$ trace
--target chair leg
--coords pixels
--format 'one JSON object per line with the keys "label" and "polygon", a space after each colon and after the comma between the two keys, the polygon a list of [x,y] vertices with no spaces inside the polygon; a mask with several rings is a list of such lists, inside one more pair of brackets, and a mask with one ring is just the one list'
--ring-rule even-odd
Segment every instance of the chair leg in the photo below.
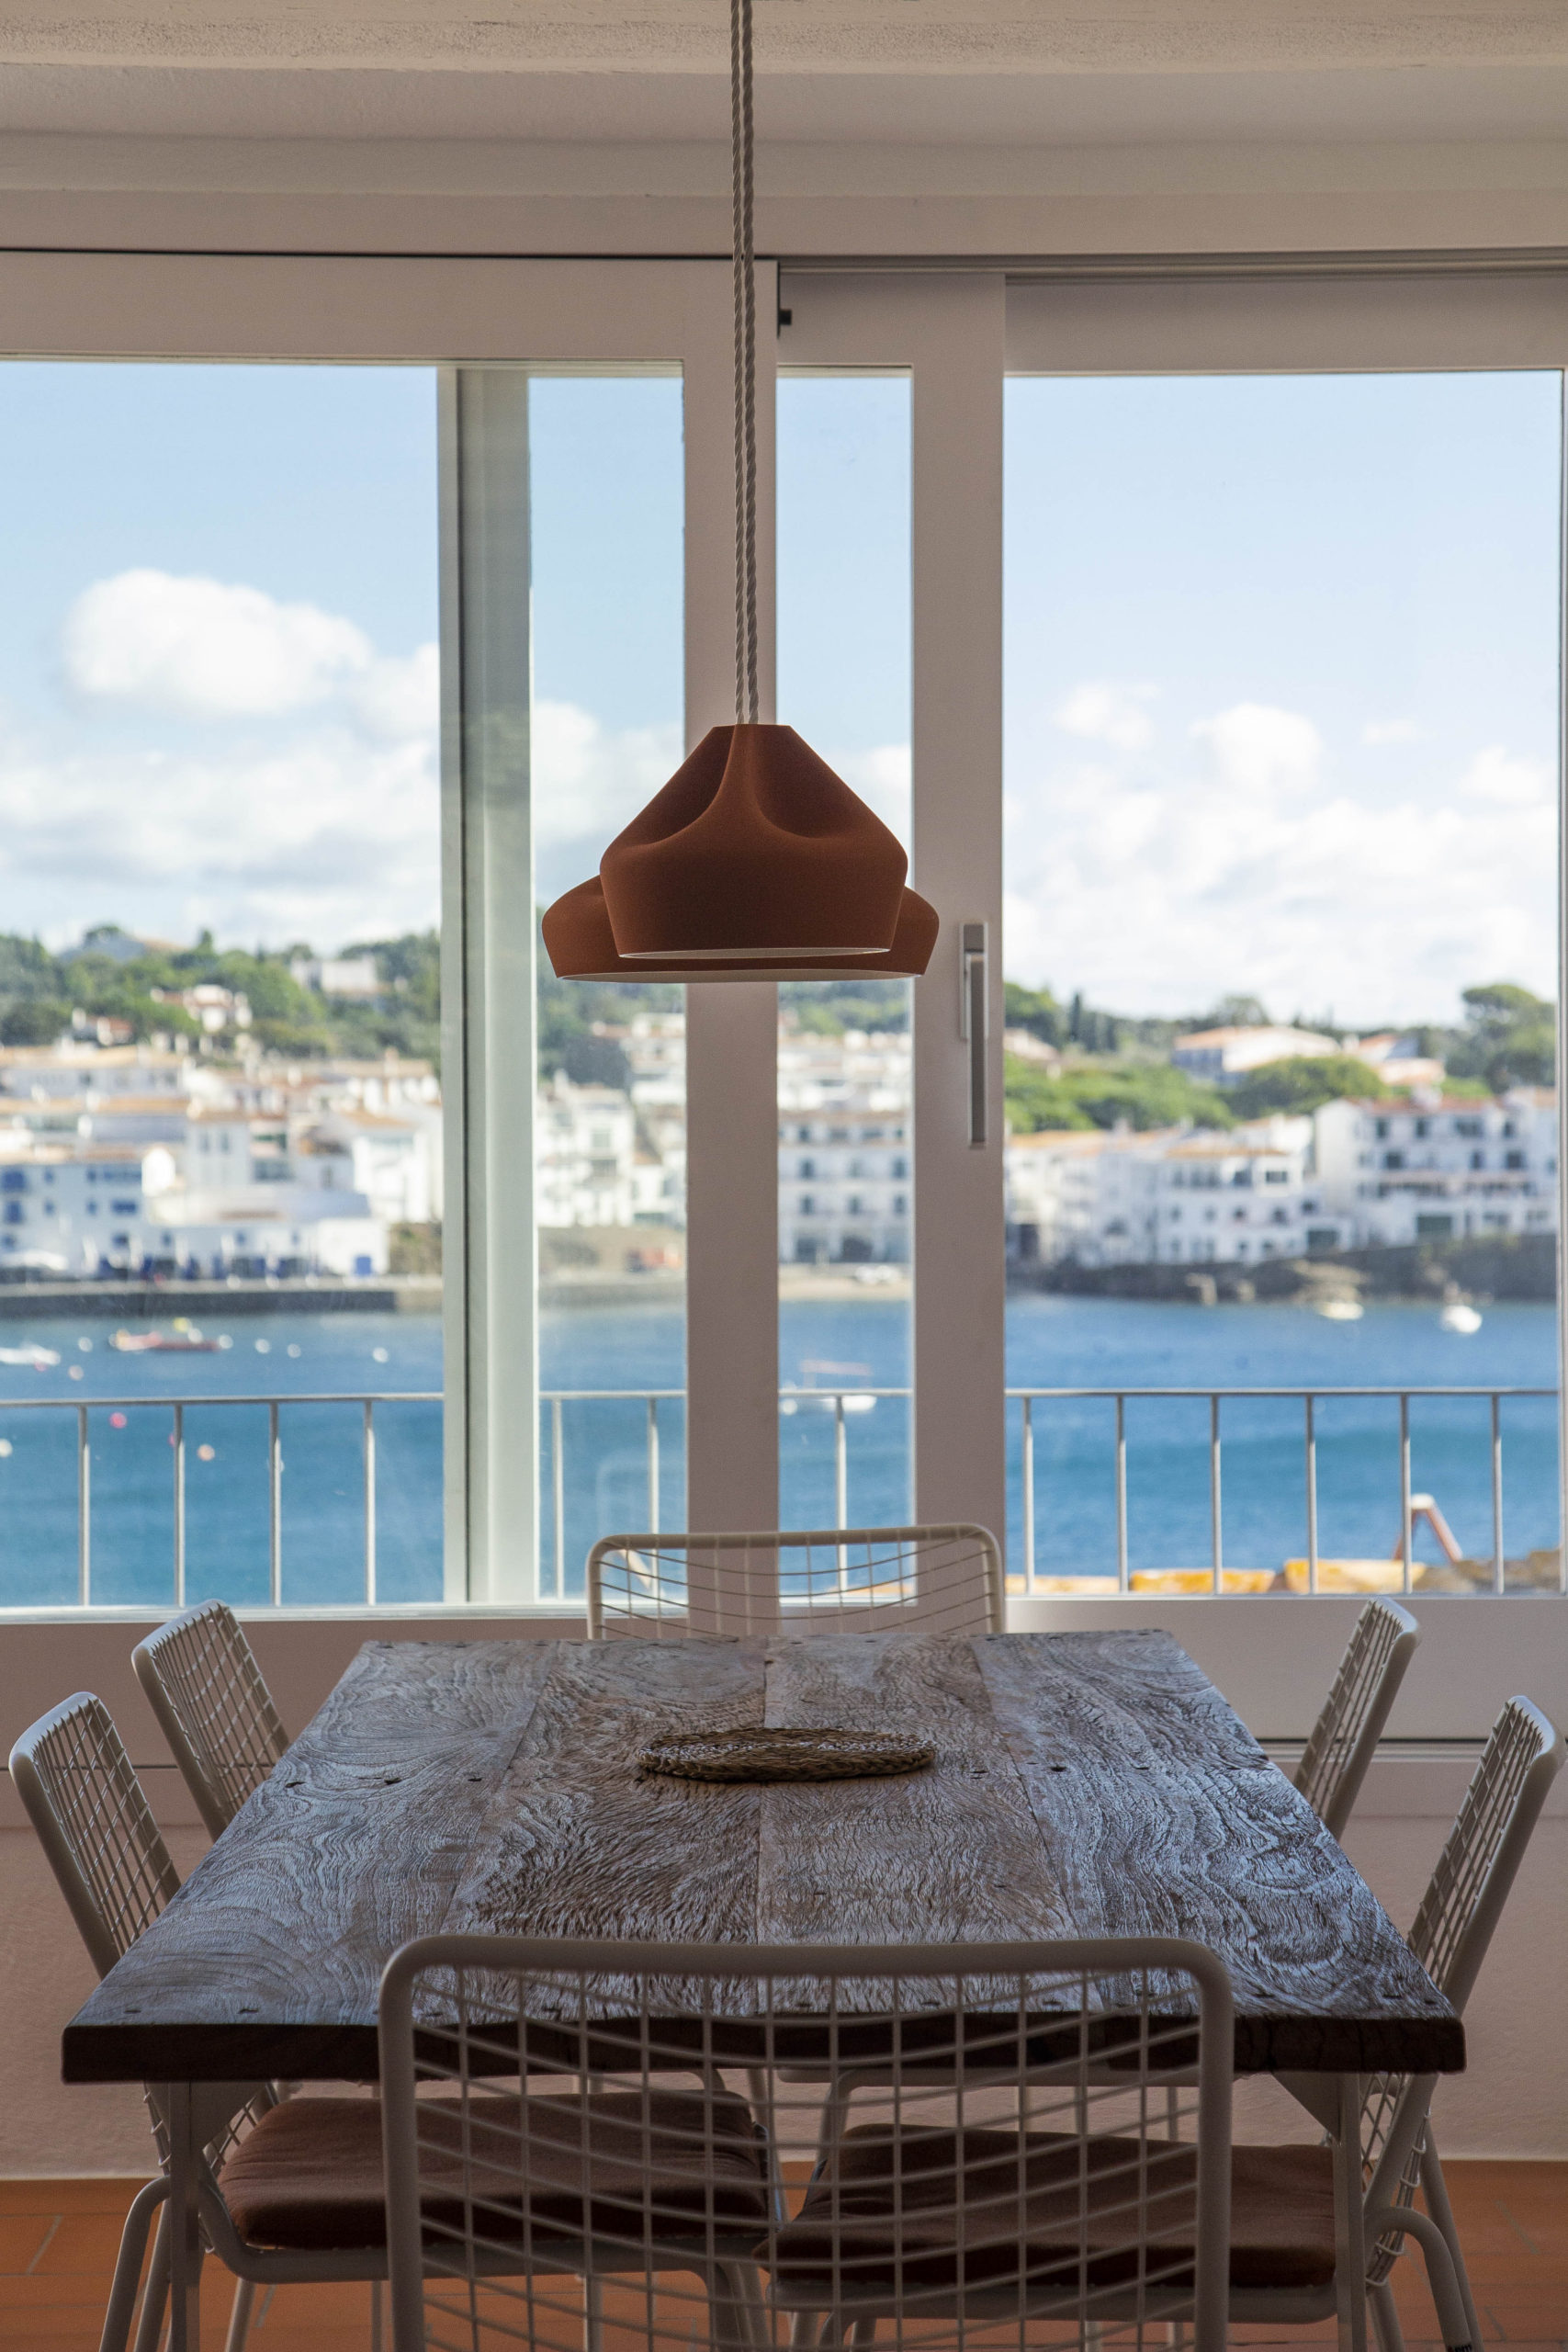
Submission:
{"label": "chair leg", "polygon": [[818,2345],[821,2313],[798,2310],[792,2317],[790,2338],[790,2352],[814,2352]]}
{"label": "chair leg", "polygon": [[1431,2216],[1403,2207],[1385,2206],[1370,2210],[1366,2217],[1367,2242],[1371,2245],[1384,2237],[1401,2235],[1414,2238],[1421,2249],[1444,2343],[1450,2352],[1476,2352],[1478,2339],[1472,2338],[1455,2269],[1444,2235]]}
{"label": "chair leg", "polygon": [[126,2217],[100,2338],[100,2352],[127,2352],[143,2259],[154,2211],[159,2213],[160,2240],[162,2244],[162,2210],[168,2195],[168,2177],[161,2175],[145,2184],[133,2199]]}
{"label": "chair leg", "polygon": [[583,2278],[585,2352],[603,2352],[604,2337],[604,2296],[602,2280],[590,2273]]}
{"label": "chair leg", "polygon": [[383,2282],[378,2278],[370,2282],[370,2352],[383,2352]]}
{"label": "chair leg", "polygon": [[244,2352],[249,2334],[255,2290],[254,2281],[242,2278],[236,2280],[235,2291],[224,2352]]}
{"label": "chair leg", "polygon": [[161,2209],[142,2301],[141,2317],[135,2340],[135,2352],[157,2352],[163,2335],[170,2277],[170,2256],[167,2199]]}
{"label": "chair leg", "polygon": [[1420,2167],[1421,2187],[1428,2211],[1442,2233],[1452,2262],[1472,2345],[1480,2349],[1483,2340],[1462,2252],[1436,2143],[1428,2121]]}
{"label": "chair leg", "polygon": [[1403,2335],[1392,2287],[1387,2279],[1369,2289],[1369,2306],[1380,2352],[1404,2352]]}

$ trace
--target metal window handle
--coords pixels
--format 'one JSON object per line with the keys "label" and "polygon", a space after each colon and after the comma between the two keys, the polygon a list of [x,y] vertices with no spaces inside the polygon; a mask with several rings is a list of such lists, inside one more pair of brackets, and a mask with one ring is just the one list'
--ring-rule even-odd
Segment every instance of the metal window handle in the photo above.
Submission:
{"label": "metal window handle", "polygon": [[960,1033],[969,1048],[968,1141],[971,1148],[984,1148],[987,1140],[987,924],[981,922],[962,923],[960,937]]}

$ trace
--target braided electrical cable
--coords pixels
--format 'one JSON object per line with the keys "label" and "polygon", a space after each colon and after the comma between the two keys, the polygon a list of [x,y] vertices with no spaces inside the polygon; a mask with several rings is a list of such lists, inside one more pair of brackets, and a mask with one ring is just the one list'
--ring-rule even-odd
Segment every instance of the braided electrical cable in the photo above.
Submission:
{"label": "braided electrical cable", "polygon": [[737,639],[737,717],[741,722],[755,723],[759,714],[758,610],[756,530],[756,437],[752,35],[752,0],[730,0],[730,37],[732,164],[732,226],[734,300]]}

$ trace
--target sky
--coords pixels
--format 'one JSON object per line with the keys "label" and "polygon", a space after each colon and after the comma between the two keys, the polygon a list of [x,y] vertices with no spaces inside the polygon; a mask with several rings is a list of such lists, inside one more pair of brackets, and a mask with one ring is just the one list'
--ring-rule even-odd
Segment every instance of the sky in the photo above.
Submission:
{"label": "sky", "polygon": [[[1504,976],[1553,992],[1560,383],[1550,374],[1012,381],[1007,394],[1006,965],[1010,977],[1130,1012],[1188,1012],[1232,990],[1351,1025],[1454,1017],[1462,986]],[[435,383],[429,369],[89,366],[0,364],[6,549],[0,568],[0,925],[62,944],[112,919],[158,937],[335,946],[434,922],[438,913]],[[530,391],[536,886],[542,900],[592,871],[604,842],[667,776],[682,754],[681,401],[675,379],[542,379]],[[909,392],[905,378],[785,379],[779,394],[779,711],[905,832],[909,770]]]}

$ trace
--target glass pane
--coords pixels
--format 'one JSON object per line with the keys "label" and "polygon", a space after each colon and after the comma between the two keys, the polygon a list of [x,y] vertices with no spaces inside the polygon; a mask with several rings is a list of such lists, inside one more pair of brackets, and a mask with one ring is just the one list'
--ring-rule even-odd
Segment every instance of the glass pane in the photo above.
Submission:
{"label": "glass pane", "polygon": [[[541,947],[538,981],[539,1082],[536,1146],[541,1320],[541,1591],[581,1594],[587,1550],[604,1534],[682,1528],[684,1520],[685,1207],[684,989],[673,984],[608,985],[555,980]],[[676,378],[536,378],[529,392],[534,654],[533,787],[537,896],[542,906],[595,872],[604,847],[682,760],[682,388]]]}
{"label": "glass pane", "polygon": [[[172,1602],[176,1597],[311,1602],[441,1596],[441,1152],[434,375],[429,369],[0,365],[0,465],[7,525],[0,573],[0,1602]],[[415,1400],[379,1409],[367,1448],[365,1399],[392,1390]]]}
{"label": "glass pane", "polygon": [[[779,987],[781,1525],[900,1524],[911,1512],[909,1426],[912,1185],[909,981],[867,978]],[[902,375],[784,378],[778,392],[778,709],[908,845],[910,808],[909,383]]]}
{"label": "glass pane", "polygon": [[[1545,374],[1011,382],[1007,440],[1007,899],[1010,1300],[1010,1406],[1012,1572],[1095,1578],[1238,1572],[1247,1588],[1402,1586],[1441,1590],[1557,1585],[1555,1036],[1561,379]],[[1115,1393],[1155,1388],[1190,1394],[1125,1401],[1119,1457]],[[1407,1414],[1412,1514],[1401,1503],[1402,1409]]]}

